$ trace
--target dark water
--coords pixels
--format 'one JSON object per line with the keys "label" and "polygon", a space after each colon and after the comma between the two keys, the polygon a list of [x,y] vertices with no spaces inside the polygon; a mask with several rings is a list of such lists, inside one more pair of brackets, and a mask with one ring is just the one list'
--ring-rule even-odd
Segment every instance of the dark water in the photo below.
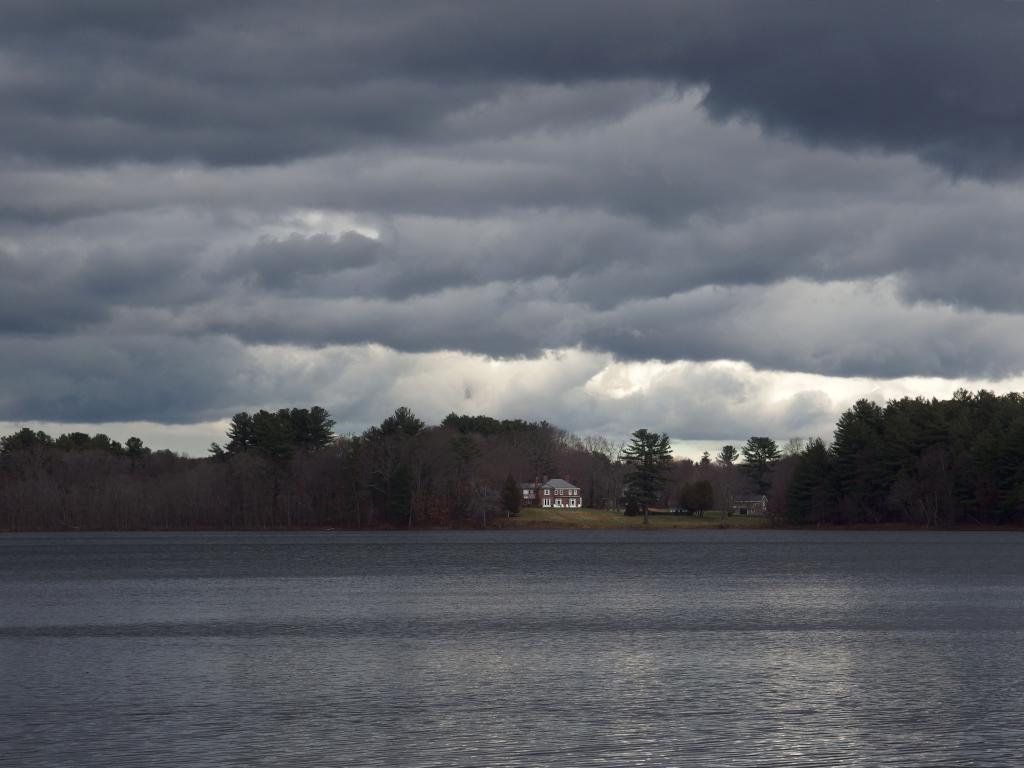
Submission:
{"label": "dark water", "polygon": [[1017,534],[567,531],[474,533],[127,535],[0,536],[0,766],[25,766],[1024,766],[1024,536]]}

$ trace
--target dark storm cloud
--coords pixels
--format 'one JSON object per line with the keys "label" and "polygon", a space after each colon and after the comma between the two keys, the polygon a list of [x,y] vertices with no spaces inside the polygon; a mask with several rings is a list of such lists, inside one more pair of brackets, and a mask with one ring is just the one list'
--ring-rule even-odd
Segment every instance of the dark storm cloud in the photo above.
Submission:
{"label": "dark storm cloud", "polygon": [[70,335],[51,338],[0,337],[0,355],[5,363],[0,369],[0,411],[4,419],[85,422],[140,420],[182,423],[222,417],[228,408],[254,394],[257,398],[266,381],[240,343],[232,340],[209,338],[196,341],[161,335],[124,335],[106,338],[94,335]]}
{"label": "dark storm cloud", "polygon": [[[0,34],[1,143],[7,153],[67,162],[193,158],[218,165],[275,162],[366,144],[464,140],[454,116],[515,83],[577,83],[640,78],[707,87],[705,103],[714,115],[747,117],[810,141],[912,152],[955,172],[999,175],[1018,171],[1024,158],[1024,98],[1017,83],[1024,66],[1024,7],[1017,3],[983,0],[968,3],[931,0],[840,2],[725,0],[714,2],[575,0],[492,4],[418,1],[385,3],[138,3],[7,2]],[[552,119],[575,121],[588,117],[575,111]]]}
{"label": "dark storm cloud", "polygon": [[[7,259],[4,285],[12,307],[2,327],[9,333],[117,332],[121,327],[197,338],[225,334],[249,343],[312,346],[376,343],[412,353],[450,349],[503,357],[533,356],[545,349],[578,345],[629,360],[743,359],[757,366],[841,376],[1006,375],[1021,369],[1016,315],[955,311],[946,305],[987,301],[1014,314],[1013,234],[1024,235],[1008,210],[968,237],[966,222],[988,221],[973,202],[963,212],[940,196],[934,210],[878,201],[857,215],[794,207],[666,229],[589,210],[509,215],[496,220],[397,219],[379,240],[358,233],[268,236],[219,256],[198,250],[187,240],[180,250],[165,244],[131,252],[112,244],[76,258],[46,252],[35,261]],[[978,288],[958,302],[933,300],[956,295],[958,282]],[[162,226],[190,228],[189,220],[174,219]],[[958,256],[965,252],[989,258],[968,262]],[[917,306],[903,304],[907,298],[930,300]]]}
{"label": "dark storm cloud", "polygon": [[0,334],[61,333],[82,325],[97,323],[110,317],[108,308],[92,301],[86,296],[82,296],[67,285],[55,284],[46,264],[26,263],[0,250]]}
{"label": "dark storm cloud", "polygon": [[194,254],[181,254],[176,250],[163,247],[139,247],[130,251],[113,248],[96,249],[85,254],[64,251],[22,254],[16,257],[0,250],[0,336],[26,333],[33,334],[60,335],[98,326],[111,321],[115,307],[126,305],[136,307],[183,307],[194,301],[210,298],[211,291],[218,288],[202,281]]}
{"label": "dark storm cloud", "polygon": [[[534,356],[546,349],[578,345],[596,352],[610,352],[622,360],[745,360],[762,369],[805,371],[834,376],[900,377],[905,376],[1006,376],[1020,371],[1023,348],[1017,340],[1020,322],[1014,315],[960,314],[947,308],[903,306],[890,285],[866,296],[863,287],[841,284],[786,283],[768,288],[706,289],[665,299],[638,300],[603,312],[562,301],[557,281],[522,286],[493,285],[440,292],[399,301],[354,299],[295,302],[270,296],[257,303],[226,305],[221,302],[183,316],[183,331],[232,335],[250,343],[316,345],[378,343],[400,351],[421,353],[449,349],[501,357]],[[865,299],[874,305],[865,311]]]}
{"label": "dark storm cloud", "polygon": [[[0,0],[0,418],[82,421],[144,419],[178,423],[222,416],[240,408],[301,402],[316,391],[354,426],[424,388],[418,370],[437,378],[449,351],[458,368],[473,354],[557,367],[544,350],[572,350],[575,379],[566,392],[558,375],[502,400],[515,412],[584,430],[591,424],[664,418],[693,437],[713,438],[754,422],[794,430],[825,421],[836,405],[819,391],[798,392],[777,406],[745,367],[722,374],[696,364],[673,379],[618,399],[580,393],[608,361],[744,361],[758,369],[838,376],[1007,376],[1021,371],[1022,207],[1018,176],[1024,165],[1024,95],[1018,90],[1024,5],[998,2],[835,2],[535,0],[500,4],[469,2],[93,2]],[[467,384],[454,375],[430,406],[447,413],[468,392],[487,392],[485,374]],[[688,380],[717,393],[675,402]],[[394,376],[411,382],[405,390],[381,385]],[[533,413],[536,402],[551,403],[556,413]]]}

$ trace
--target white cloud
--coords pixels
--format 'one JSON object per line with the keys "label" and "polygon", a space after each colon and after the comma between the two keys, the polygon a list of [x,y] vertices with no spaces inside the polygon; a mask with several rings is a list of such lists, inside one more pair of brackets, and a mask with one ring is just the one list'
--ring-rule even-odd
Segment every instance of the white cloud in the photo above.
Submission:
{"label": "white cloud", "polygon": [[[999,393],[1024,389],[1024,377],[1000,380],[925,378],[869,379],[757,370],[736,361],[620,363],[608,355],[572,349],[549,350],[537,359],[501,360],[455,352],[401,353],[379,346],[331,347],[315,350],[289,346],[266,345],[250,348],[254,360],[265,372],[267,380],[261,384],[265,408],[316,403],[326,405],[338,421],[339,433],[359,432],[380,421],[399,405],[407,405],[429,423],[438,423],[449,412],[491,415],[504,418],[547,419],[572,432],[623,439],[640,426],[669,432],[678,455],[697,458],[703,450],[714,452],[725,443],[741,444],[750,435],[771,435],[781,442],[791,437],[821,436],[828,439],[841,412],[863,397],[881,402],[902,396],[949,397],[957,387],[989,389]],[[148,422],[0,422],[0,432],[7,433],[26,425],[56,434],[65,431],[104,432],[121,441],[135,434],[151,445],[203,456],[210,441],[223,441],[227,414],[223,420],[182,425],[165,425]]]}

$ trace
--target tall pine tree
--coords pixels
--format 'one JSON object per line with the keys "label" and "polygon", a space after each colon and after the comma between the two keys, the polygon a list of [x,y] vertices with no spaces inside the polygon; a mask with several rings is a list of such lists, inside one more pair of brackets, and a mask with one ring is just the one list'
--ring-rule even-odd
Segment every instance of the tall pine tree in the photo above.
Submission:
{"label": "tall pine tree", "polygon": [[672,452],[668,435],[651,432],[646,429],[639,429],[632,434],[630,443],[623,449],[622,455],[629,467],[626,477],[627,496],[636,501],[643,511],[645,524],[649,524],[649,507],[657,501],[663,488],[672,460]]}

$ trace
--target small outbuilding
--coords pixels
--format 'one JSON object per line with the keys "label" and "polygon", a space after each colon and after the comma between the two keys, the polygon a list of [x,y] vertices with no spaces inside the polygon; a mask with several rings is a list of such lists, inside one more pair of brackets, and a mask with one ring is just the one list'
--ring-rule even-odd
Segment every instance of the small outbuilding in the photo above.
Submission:
{"label": "small outbuilding", "polygon": [[765,516],[767,513],[767,506],[768,500],[766,495],[760,494],[753,495],[738,495],[733,497],[729,515],[755,516]]}

